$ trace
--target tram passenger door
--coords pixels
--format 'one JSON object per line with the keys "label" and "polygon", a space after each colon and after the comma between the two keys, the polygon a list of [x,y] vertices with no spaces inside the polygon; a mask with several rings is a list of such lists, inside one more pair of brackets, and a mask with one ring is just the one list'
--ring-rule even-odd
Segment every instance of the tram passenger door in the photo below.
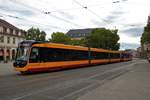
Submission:
{"label": "tram passenger door", "polygon": [[34,70],[38,70],[36,69],[40,68],[41,64],[40,65],[40,61],[41,63],[39,53],[39,48],[35,47],[34,46],[31,50],[30,56],[29,60],[28,69]]}

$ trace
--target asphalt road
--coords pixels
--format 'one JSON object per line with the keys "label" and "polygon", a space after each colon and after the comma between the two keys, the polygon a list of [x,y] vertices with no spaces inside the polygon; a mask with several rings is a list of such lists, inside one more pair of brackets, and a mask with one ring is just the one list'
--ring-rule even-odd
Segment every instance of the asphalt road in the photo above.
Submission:
{"label": "asphalt road", "polygon": [[75,69],[65,70],[54,72],[42,73],[26,75],[22,75],[18,72],[14,71],[11,65],[11,63],[7,64],[0,64],[0,100],[74,100],[83,95],[102,85],[111,81],[116,78],[129,72],[130,71],[132,71],[134,66],[138,63],[142,62],[142,60],[133,60],[133,61],[117,63],[88,67]]}

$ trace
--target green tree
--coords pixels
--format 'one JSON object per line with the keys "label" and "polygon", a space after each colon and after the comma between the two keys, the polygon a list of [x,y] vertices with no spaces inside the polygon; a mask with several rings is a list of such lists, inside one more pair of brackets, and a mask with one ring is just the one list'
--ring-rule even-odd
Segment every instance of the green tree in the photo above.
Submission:
{"label": "green tree", "polygon": [[56,43],[69,44],[69,43],[71,40],[72,39],[64,34],[65,33],[59,32],[53,32],[51,36],[51,39],[48,40],[51,42]]}
{"label": "green tree", "polygon": [[118,30],[111,30],[103,28],[96,28],[98,29],[94,29],[91,33],[90,36],[86,37],[86,45],[92,47],[96,48],[100,48],[114,50],[118,50],[120,46],[119,42],[118,44],[119,38],[120,40],[118,33],[117,35]]}
{"label": "green tree", "polygon": [[85,43],[85,38],[81,38],[83,39],[75,40],[70,40],[68,44],[73,45],[86,46]]}
{"label": "green tree", "polygon": [[43,31],[40,31],[39,28],[32,28],[34,27],[30,28],[31,29],[27,30],[26,36],[25,34],[25,39],[28,40],[32,40],[41,41],[45,41],[46,35],[47,34]]}
{"label": "green tree", "polygon": [[141,38],[141,45],[150,43],[150,16],[148,16],[148,19],[147,24],[144,28],[144,31]]}

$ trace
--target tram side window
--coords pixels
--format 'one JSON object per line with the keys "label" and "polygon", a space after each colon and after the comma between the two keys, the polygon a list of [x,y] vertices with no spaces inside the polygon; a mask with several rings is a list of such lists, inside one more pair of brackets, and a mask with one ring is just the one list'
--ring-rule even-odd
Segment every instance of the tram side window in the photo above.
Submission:
{"label": "tram side window", "polygon": [[40,48],[40,60],[43,62],[58,61],[58,58],[59,60],[62,56],[62,54],[58,53],[58,50],[56,49],[52,50],[54,49],[44,48]]}
{"label": "tram side window", "polygon": [[120,58],[120,54],[118,52],[116,55],[116,58]]}
{"label": "tram side window", "polygon": [[114,53],[110,53],[110,58],[112,59],[116,58],[114,56]]}
{"label": "tram side window", "polygon": [[39,61],[39,49],[37,48],[32,48],[30,55],[29,62],[31,63],[35,63]]}
{"label": "tram side window", "polygon": [[[86,51],[78,51],[72,50],[71,52],[73,53],[69,56],[72,56],[72,60],[84,60],[88,59],[88,52]],[[71,60],[71,59],[70,58],[70,60]]]}
{"label": "tram side window", "polygon": [[120,58],[120,53],[118,53],[117,56],[117,58]]}
{"label": "tram side window", "polygon": [[102,52],[92,52],[91,58],[94,59],[107,59],[108,57],[108,53]]}
{"label": "tram side window", "polygon": [[110,58],[115,59],[120,58],[120,54],[118,53],[111,53],[110,56]]}
{"label": "tram side window", "polygon": [[41,61],[45,62],[49,62],[62,61],[71,61],[80,60],[84,60],[88,58],[88,52],[84,51],[69,50],[63,49],[48,48],[40,48],[39,52],[40,58]]}
{"label": "tram side window", "polygon": [[45,62],[49,62],[62,61],[67,61],[72,59],[72,55],[71,57],[72,53],[71,51],[67,51],[63,49],[48,48],[40,48],[40,57],[41,61]]}
{"label": "tram side window", "polygon": [[89,59],[88,51],[81,51],[81,53],[80,58],[84,60],[87,59]]}
{"label": "tram side window", "polygon": [[112,53],[110,53],[110,58],[113,59],[114,59],[114,54]]}

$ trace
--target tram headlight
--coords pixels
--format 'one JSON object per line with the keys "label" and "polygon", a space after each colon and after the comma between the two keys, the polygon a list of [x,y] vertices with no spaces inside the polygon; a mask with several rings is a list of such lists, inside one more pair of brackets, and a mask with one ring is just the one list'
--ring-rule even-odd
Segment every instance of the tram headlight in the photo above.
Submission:
{"label": "tram headlight", "polygon": [[14,67],[22,67],[26,66],[27,62],[28,61],[15,61],[13,64]]}

